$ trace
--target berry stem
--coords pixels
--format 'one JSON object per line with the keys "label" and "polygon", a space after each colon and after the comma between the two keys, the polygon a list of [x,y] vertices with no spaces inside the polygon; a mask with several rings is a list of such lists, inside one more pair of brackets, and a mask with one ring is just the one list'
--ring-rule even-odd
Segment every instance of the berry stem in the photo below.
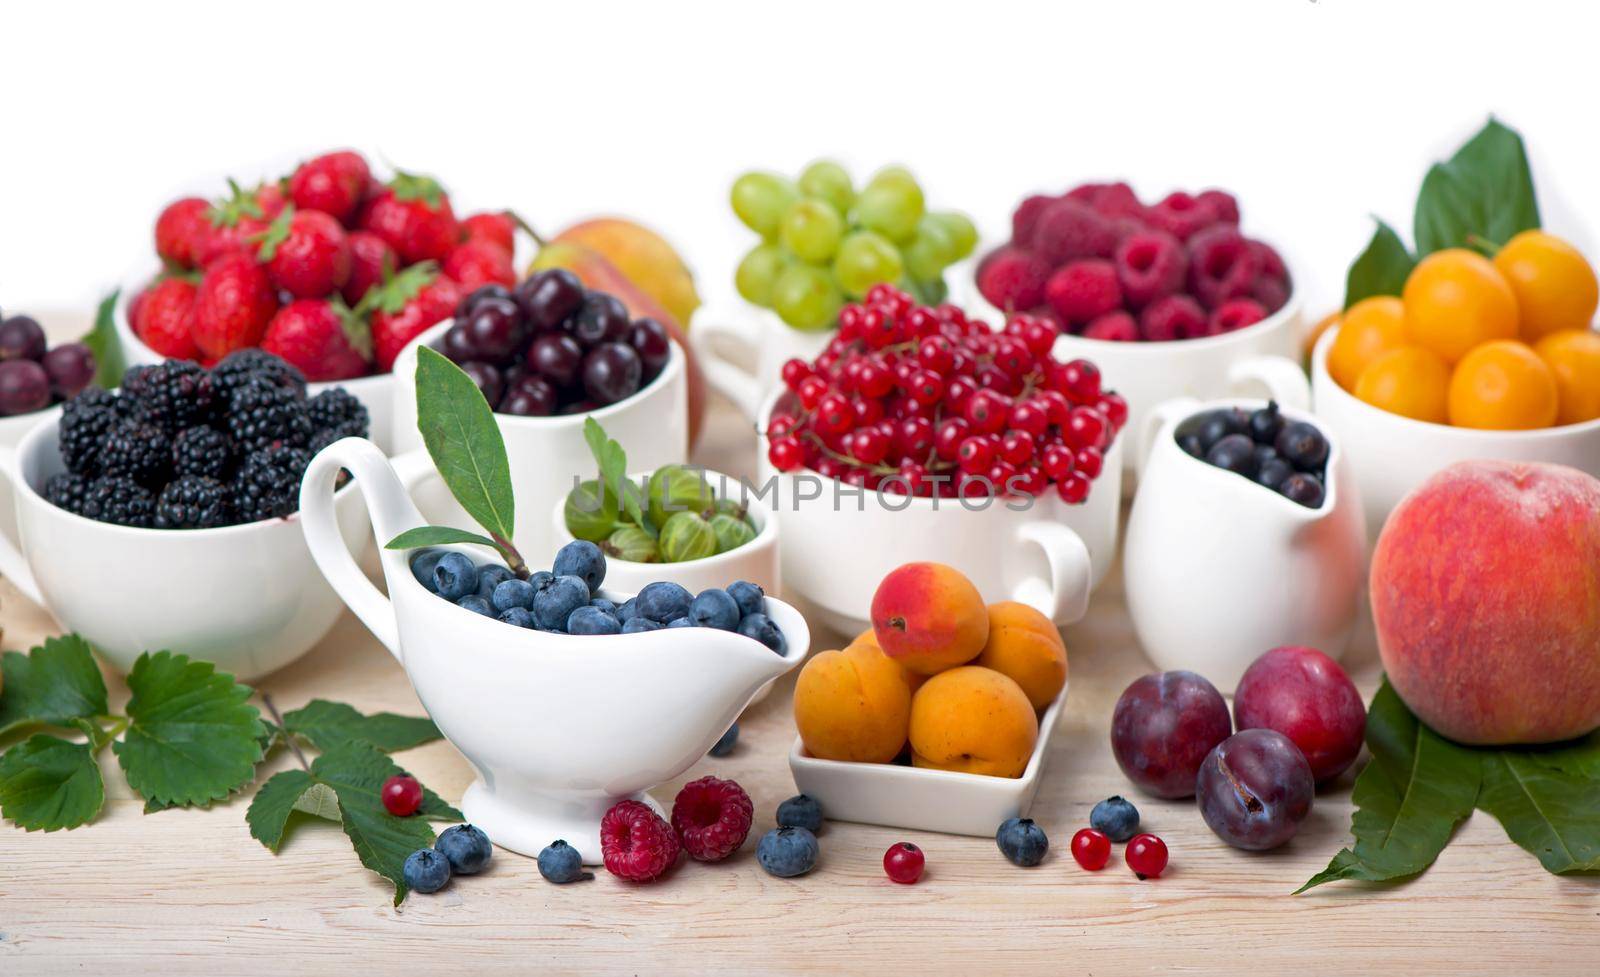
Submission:
{"label": "berry stem", "polygon": [[519,228],[530,237],[538,248],[542,249],[547,246],[547,241],[525,220],[515,211],[508,209],[504,212],[511,220],[515,226]]}
{"label": "berry stem", "polygon": [[505,560],[509,568],[519,579],[526,580],[531,576],[529,569],[520,554],[509,540],[497,533],[490,532],[491,538]]}
{"label": "berry stem", "polygon": [[265,706],[293,753],[304,770],[309,773],[310,767],[306,757],[293,736],[286,728],[282,717],[268,693],[262,693],[262,699]]}

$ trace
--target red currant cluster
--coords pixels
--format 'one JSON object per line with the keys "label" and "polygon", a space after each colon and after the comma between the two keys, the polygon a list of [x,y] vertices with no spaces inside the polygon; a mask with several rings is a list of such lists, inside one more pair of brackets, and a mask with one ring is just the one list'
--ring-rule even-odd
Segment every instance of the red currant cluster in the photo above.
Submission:
{"label": "red currant cluster", "polygon": [[1129,411],[1124,398],[1101,388],[1100,370],[1086,359],[1060,363],[1051,353],[1058,331],[1048,320],[1025,314],[1014,315],[999,334],[949,303],[935,308],[917,306],[908,294],[885,284],[871,288],[864,301],[841,309],[838,334],[812,364],[797,358],[785,362],[781,376],[791,395],[781,399],[770,420],[768,458],[780,472],[806,469],[868,489],[927,497],[1039,496],[1052,486],[1070,504],[1083,504]]}

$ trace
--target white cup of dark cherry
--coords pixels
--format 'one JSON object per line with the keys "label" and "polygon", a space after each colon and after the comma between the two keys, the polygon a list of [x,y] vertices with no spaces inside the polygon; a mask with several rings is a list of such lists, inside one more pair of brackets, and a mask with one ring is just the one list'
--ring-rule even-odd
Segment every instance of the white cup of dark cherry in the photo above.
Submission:
{"label": "white cup of dark cherry", "polygon": [[0,417],[10,417],[38,412],[75,395],[92,382],[96,372],[96,361],[90,349],[80,341],[50,347],[43,329],[34,318],[23,314],[7,316],[0,312]]}

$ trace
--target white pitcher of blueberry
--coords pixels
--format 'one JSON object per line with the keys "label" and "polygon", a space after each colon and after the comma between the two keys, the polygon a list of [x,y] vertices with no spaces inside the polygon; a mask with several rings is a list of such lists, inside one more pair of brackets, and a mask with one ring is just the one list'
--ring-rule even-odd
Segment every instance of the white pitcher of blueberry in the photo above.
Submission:
{"label": "white pitcher of blueberry", "polygon": [[1183,398],[1157,405],[1146,420],[1140,445],[1146,465],[1129,518],[1124,561],[1128,607],[1142,646],[1158,668],[1198,670],[1229,690],[1262,650],[1286,644],[1311,645],[1337,657],[1344,649],[1355,621],[1365,566],[1365,526],[1357,491],[1341,446],[1310,414],[1258,401],[1199,401]]}

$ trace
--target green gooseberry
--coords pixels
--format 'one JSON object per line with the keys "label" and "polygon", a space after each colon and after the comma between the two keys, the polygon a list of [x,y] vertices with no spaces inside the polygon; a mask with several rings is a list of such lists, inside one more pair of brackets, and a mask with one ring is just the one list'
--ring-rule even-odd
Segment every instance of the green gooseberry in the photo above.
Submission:
{"label": "green gooseberry", "polygon": [[656,540],[645,530],[637,526],[627,525],[617,529],[609,536],[603,549],[608,557],[627,562],[644,563],[659,562],[660,556]]}
{"label": "green gooseberry", "polygon": [[718,553],[724,553],[749,543],[756,538],[756,531],[747,520],[726,513],[718,513],[708,521],[715,535]]}
{"label": "green gooseberry", "polygon": [[705,558],[716,554],[718,550],[717,536],[710,523],[696,512],[679,511],[670,515],[661,528],[658,544],[662,560],[670,563],[685,562]]}
{"label": "green gooseberry", "polygon": [[713,512],[717,514],[727,514],[740,519],[747,519],[746,507],[732,499],[726,498],[719,498],[713,506]]}
{"label": "green gooseberry", "polygon": [[647,512],[653,526],[661,530],[672,515],[681,512],[703,513],[713,506],[714,497],[711,487],[700,470],[692,470],[681,465],[667,465],[659,468],[650,476],[647,494]]}
{"label": "green gooseberry", "polygon": [[577,539],[599,543],[611,535],[619,520],[618,501],[611,492],[602,490],[599,480],[588,480],[577,485],[567,496],[564,507],[564,517],[567,530]]}

